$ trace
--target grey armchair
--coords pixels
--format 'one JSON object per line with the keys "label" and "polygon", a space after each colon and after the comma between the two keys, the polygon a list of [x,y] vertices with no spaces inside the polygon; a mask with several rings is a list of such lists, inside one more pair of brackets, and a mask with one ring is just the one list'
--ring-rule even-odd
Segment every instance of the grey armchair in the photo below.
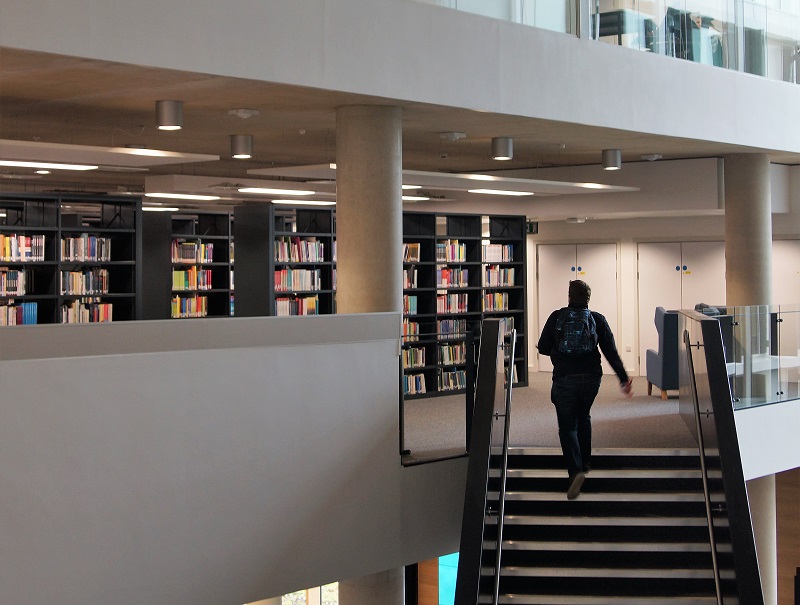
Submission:
{"label": "grey armchair", "polygon": [[675,390],[679,388],[678,367],[678,311],[666,311],[663,307],[656,307],[654,320],[658,335],[658,350],[646,350],[646,372],[648,384],[647,389],[648,396],[652,394],[653,384],[661,390],[661,398],[667,400],[667,390]]}

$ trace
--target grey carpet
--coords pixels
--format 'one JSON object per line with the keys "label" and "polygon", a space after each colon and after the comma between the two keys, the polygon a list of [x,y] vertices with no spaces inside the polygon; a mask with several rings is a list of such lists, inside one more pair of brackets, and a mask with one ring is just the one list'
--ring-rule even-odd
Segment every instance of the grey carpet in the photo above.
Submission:
{"label": "grey carpet", "polygon": [[[688,448],[697,446],[682,418],[678,414],[678,399],[661,400],[658,389],[654,388],[652,397],[646,395],[646,380],[642,377],[634,377],[634,396],[628,400],[619,391],[616,376],[604,376],[600,391],[592,409],[593,447],[665,447]],[[404,405],[404,447],[412,453],[407,461],[422,460],[461,454],[465,452],[465,397],[461,395],[406,401]],[[550,400],[551,373],[530,373],[528,386],[513,389],[510,434],[511,446],[558,446],[556,415]]]}

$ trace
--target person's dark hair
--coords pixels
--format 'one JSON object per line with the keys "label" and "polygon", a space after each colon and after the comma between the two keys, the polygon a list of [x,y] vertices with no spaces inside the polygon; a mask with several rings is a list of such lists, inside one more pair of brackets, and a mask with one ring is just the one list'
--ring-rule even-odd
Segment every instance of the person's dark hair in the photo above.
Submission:
{"label": "person's dark hair", "polygon": [[587,283],[581,280],[574,280],[569,282],[568,299],[570,305],[584,306],[588,306],[591,295],[591,289]]}

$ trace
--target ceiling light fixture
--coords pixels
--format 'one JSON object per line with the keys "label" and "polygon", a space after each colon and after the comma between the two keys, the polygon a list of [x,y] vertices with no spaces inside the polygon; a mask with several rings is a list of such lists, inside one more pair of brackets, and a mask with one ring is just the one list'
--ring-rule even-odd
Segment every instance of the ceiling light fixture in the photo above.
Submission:
{"label": "ceiling light fixture", "polygon": [[36,174],[44,175],[51,174],[51,171],[49,170],[43,169],[35,170]]}
{"label": "ceiling light fixture", "polygon": [[98,168],[98,165],[67,164],[47,162],[20,161],[10,160],[0,160],[0,166],[29,168],[42,169],[53,169],[64,170],[83,171],[94,170]]}
{"label": "ceiling light fixture", "polygon": [[498,160],[511,160],[513,157],[513,139],[510,137],[493,137],[491,145],[491,154],[493,159]]}
{"label": "ceiling light fixture", "polygon": [[523,196],[534,195],[534,192],[520,191],[505,190],[485,189],[471,189],[467,192],[472,193],[495,195],[514,196]]}
{"label": "ceiling light fixture", "polygon": [[234,159],[250,159],[252,156],[253,136],[248,134],[235,134],[230,136],[231,150],[231,154]]}
{"label": "ceiling light fixture", "polygon": [[413,190],[421,188],[421,186],[417,185],[402,185],[402,189],[405,190]]}
{"label": "ceiling light fixture", "polygon": [[276,204],[301,205],[308,205],[325,206],[336,205],[336,201],[312,200],[287,200],[275,199],[271,202]]}
{"label": "ceiling light fixture", "polygon": [[170,199],[197,200],[200,201],[212,201],[219,200],[221,196],[209,195],[186,194],[176,193],[162,193],[145,193],[145,197],[150,197]]}
{"label": "ceiling light fixture", "polygon": [[176,100],[160,100],[156,102],[156,122],[159,130],[178,130],[182,128],[183,122],[183,102]]}
{"label": "ceiling light fixture", "polygon": [[426,201],[430,200],[430,197],[422,196],[402,196],[402,200],[405,201]]}
{"label": "ceiling light fixture", "polygon": [[604,170],[620,170],[622,162],[621,149],[606,149],[602,151],[602,164]]}
{"label": "ceiling light fixture", "polygon": [[303,196],[316,194],[314,191],[306,190],[279,189],[273,188],[247,187],[237,189],[241,193],[246,193],[268,195],[286,195]]}
{"label": "ceiling light fixture", "polygon": [[143,206],[142,209],[143,211],[158,212],[174,212],[179,211],[179,208],[175,207],[157,206]]}

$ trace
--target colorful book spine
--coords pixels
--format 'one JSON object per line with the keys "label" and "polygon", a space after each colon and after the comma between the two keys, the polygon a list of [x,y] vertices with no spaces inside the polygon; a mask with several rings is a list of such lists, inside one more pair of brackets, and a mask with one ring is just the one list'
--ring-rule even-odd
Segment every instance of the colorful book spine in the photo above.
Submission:
{"label": "colorful book spine", "polygon": [[62,238],[61,243],[61,260],[71,262],[111,262],[111,239],[99,237],[88,234],[82,234],[82,236]]}
{"label": "colorful book spine", "polygon": [[319,298],[316,296],[298,297],[291,298],[289,297],[280,297],[275,299],[275,314],[278,316],[296,316],[317,315],[319,307]]}

